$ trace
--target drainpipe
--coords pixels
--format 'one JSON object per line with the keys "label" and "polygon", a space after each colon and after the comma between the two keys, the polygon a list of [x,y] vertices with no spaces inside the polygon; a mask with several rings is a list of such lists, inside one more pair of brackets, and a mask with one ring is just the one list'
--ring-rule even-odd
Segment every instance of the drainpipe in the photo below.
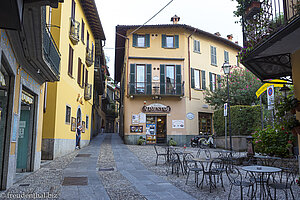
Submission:
{"label": "drainpipe", "polygon": [[191,100],[191,68],[190,64],[191,66],[190,61],[190,44],[189,40],[192,35],[196,32],[196,29],[194,29],[194,30],[188,37],[188,71],[189,87],[189,100]]}

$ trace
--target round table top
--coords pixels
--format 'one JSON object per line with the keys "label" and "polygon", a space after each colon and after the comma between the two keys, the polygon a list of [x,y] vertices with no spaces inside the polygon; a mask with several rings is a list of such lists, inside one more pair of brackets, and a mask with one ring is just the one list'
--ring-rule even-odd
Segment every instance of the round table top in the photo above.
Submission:
{"label": "round table top", "polygon": [[200,162],[210,162],[211,160],[212,159],[200,158],[192,158],[193,161]]}
{"label": "round table top", "polygon": [[192,154],[194,152],[191,151],[181,150],[179,151],[175,151],[176,153],[181,154]]}
{"label": "round table top", "polygon": [[278,157],[267,156],[259,155],[254,155],[255,158],[270,159],[282,159]]}
{"label": "round table top", "polygon": [[251,172],[264,173],[273,173],[282,171],[283,170],[279,168],[266,166],[255,165],[253,166],[246,166],[242,167],[242,171],[243,170]]}
{"label": "round table top", "polygon": [[218,152],[227,153],[231,153],[233,151],[221,149],[216,149],[212,151],[214,152]]}

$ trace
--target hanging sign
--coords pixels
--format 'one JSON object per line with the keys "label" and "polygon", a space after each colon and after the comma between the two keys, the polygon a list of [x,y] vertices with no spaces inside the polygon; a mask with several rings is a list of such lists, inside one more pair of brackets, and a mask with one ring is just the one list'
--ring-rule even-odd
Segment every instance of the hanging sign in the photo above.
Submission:
{"label": "hanging sign", "polygon": [[267,98],[268,106],[268,110],[270,110],[274,109],[274,86],[272,85],[268,87],[267,90]]}
{"label": "hanging sign", "polygon": [[171,110],[170,106],[166,106],[162,104],[156,103],[152,104],[151,104],[147,106],[143,106],[142,108],[142,112],[147,113],[169,113]]}
{"label": "hanging sign", "polygon": [[256,92],[257,99],[258,98],[259,98],[261,94],[265,91],[266,91],[269,86],[274,85],[274,87],[283,87],[283,84],[288,82],[284,80],[274,79],[276,80],[270,80],[270,82],[280,82],[278,83],[282,82],[282,84],[278,84],[266,83],[259,88]]}

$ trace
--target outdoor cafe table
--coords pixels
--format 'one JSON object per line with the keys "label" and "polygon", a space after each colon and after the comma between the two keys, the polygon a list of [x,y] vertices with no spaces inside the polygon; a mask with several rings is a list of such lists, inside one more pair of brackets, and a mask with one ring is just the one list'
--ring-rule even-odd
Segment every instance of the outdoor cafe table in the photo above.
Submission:
{"label": "outdoor cafe table", "polygon": [[[255,184],[260,185],[260,191],[259,195],[260,199],[265,199],[265,197],[267,198],[266,186],[268,178],[267,176],[266,178],[265,175],[269,176],[270,174],[275,173],[282,171],[280,168],[265,166],[255,165],[253,166],[246,166],[242,167],[242,170],[249,172],[254,175],[255,180]],[[265,179],[263,178],[265,177]]]}
{"label": "outdoor cafe table", "polygon": [[[201,182],[200,181],[199,185],[196,186],[199,187],[204,183],[205,174],[204,171],[206,171],[206,173],[209,169],[209,164],[212,160],[213,159],[205,158],[193,158],[192,160],[196,162],[200,162],[203,168],[203,174]],[[210,177],[209,180],[210,181],[209,185],[214,185],[212,186],[217,187],[212,183],[212,179]],[[206,163],[205,165],[203,164]]]}

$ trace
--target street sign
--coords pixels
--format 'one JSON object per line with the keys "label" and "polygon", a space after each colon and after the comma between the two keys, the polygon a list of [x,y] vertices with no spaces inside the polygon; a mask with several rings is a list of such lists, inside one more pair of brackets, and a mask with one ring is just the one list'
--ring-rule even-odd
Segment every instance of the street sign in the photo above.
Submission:
{"label": "street sign", "polygon": [[283,84],[278,84],[266,83],[259,88],[256,92],[257,99],[258,98],[259,98],[261,94],[265,91],[266,91],[269,86],[274,85],[274,87],[283,87],[284,82],[285,83],[286,83],[288,82],[284,80],[274,79],[275,80],[270,80],[270,82],[275,82],[280,83],[282,82]]}
{"label": "street sign", "polygon": [[224,106],[224,116],[227,116],[227,103],[225,103]]}
{"label": "street sign", "polygon": [[268,87],[267,90],[267,94],[268,106],[268,110],[270,110],[274,109],[274,85],[272,85]]}

